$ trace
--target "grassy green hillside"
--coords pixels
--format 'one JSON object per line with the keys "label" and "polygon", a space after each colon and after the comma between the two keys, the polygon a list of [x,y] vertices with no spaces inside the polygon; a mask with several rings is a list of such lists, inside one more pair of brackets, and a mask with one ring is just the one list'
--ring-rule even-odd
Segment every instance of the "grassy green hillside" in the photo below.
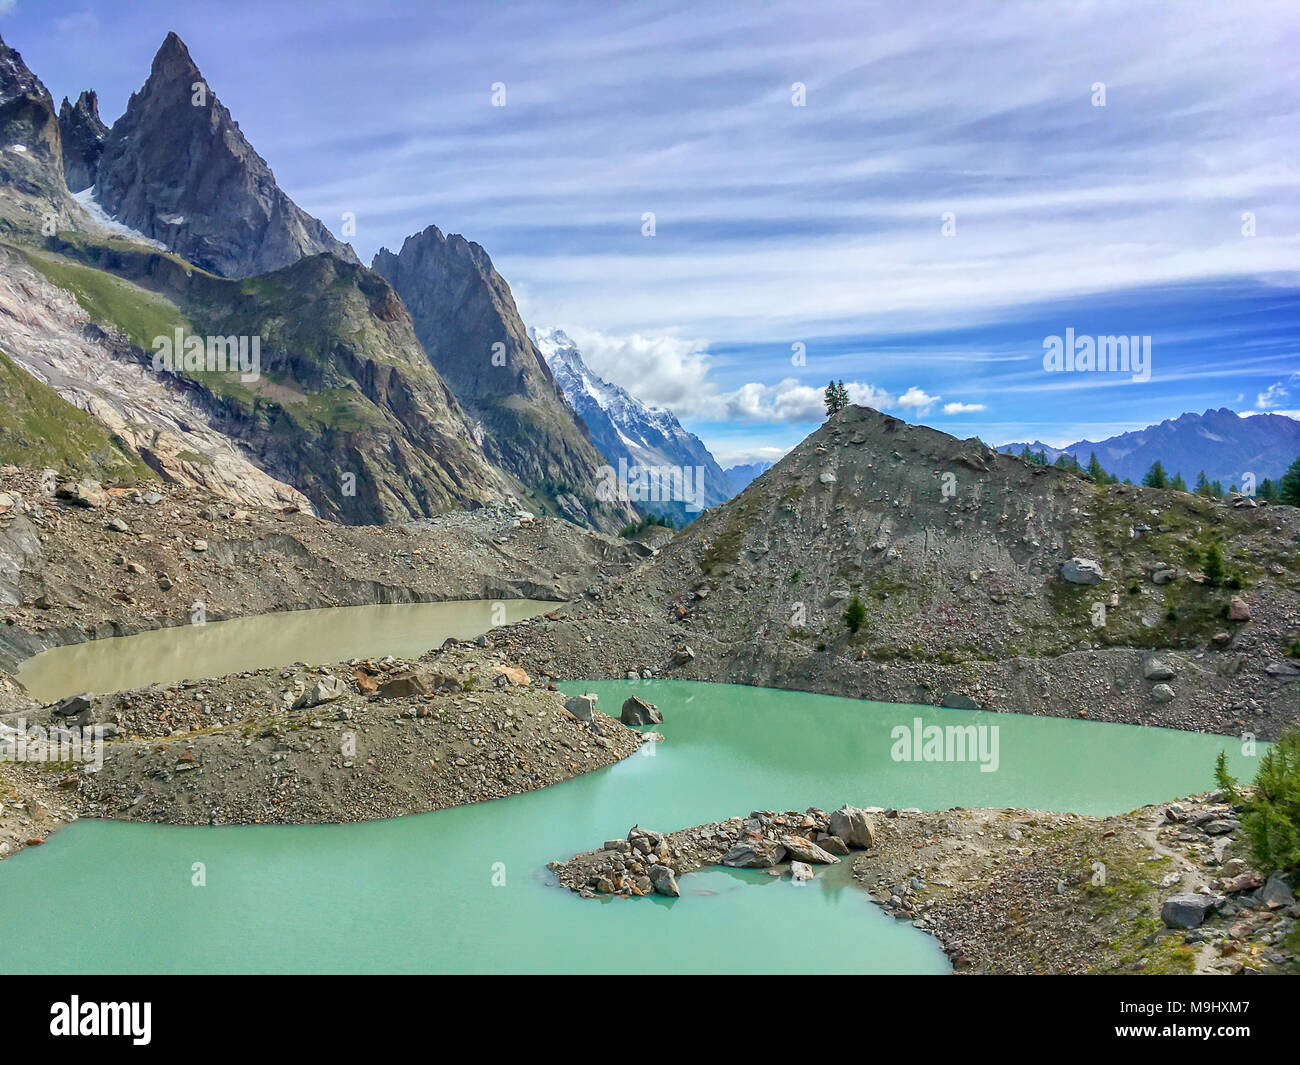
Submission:
{"label": "grassy green hillside", "polygon": [[91,416],[65,401],[53,390],[29,375],[0,351],[0,463],[53,468],[65,474],[88,475],[101,479],[117,479],[130,482],[151,476],[146,466],[130,448],[112,438],[105,427]]}

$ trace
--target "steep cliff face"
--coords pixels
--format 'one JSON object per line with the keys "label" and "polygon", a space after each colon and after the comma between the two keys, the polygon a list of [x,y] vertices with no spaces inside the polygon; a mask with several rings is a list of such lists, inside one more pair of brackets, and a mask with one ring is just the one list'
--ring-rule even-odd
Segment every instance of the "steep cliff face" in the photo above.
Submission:
{"label": "steep cliff face", "polygon": [[98,167],[97,191],[100,204],[118,221],[158,241],[196,265],[225,277],[244,277],[278,269],[311,255],[329,251],[348,262],[357,262],[351,247],[338,241],[320,221],[306,214],[280,189],[268,165],[252,148],[227,110],[206,83],[181,39],[170,33],[153,61],[150,76],[109,132]]}
{"label": "steep cliff face", "polygon": [[65,185],[59,125],[48,90],[26,65],[20,54],[0,40],[0,233],[16,231],[34,233],[60,228],[87,228],[90,221],[69,194]]}
{"label": "steep cliff face", "polygon": [[71,193],[79,193],[95,185],[99,163],[109,131],[99,116],[97,94],[90,90],[82,92],[73,106],[65,96],[60,106],[58,119],[62,145],[62,157],[66,186]]}
{"label": "steep cliff face", "polygon": [[446,380],[468,413],[482,424],[484,449],[493,461],[528,487],[537,506],[604,531],[614,531],[637,516],[626,500],[603,499],[601,469],[608,464],[589,439],[527,333],[506,282],[494,268],[484,248],[457,235],[445,236],[433,226],[405,241],[399,255],[381,248],[372,267],[389,280],[410,310],[417,335],[431,363]]}

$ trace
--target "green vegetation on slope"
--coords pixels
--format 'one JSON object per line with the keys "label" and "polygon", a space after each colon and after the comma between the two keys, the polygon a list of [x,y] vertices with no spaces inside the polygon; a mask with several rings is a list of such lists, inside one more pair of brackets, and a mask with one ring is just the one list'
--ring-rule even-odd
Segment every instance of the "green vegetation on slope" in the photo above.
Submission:
{"label": "green vegetation on slope", "polygon": [[151,476],[146,466],[128,446],[111,436],[104,427],[91,416],[64,400],[52,389],[35,379],[0,351],[0,463],[35,467],[50,467],[67,474],[90,475],[100,479],[118,479],[132,483],[137,479]]}
{"label": "green vegetation on slope", "polygon": [[21,248],[29,263],[52,283],[69,292],[89,316],[97,322],[116,328],[134,344],[152,352],[154,338],[161,336],[172,336],[176,328],[188,329],[188,323],[174,303],[167,299],[107,272],[27,248]]}

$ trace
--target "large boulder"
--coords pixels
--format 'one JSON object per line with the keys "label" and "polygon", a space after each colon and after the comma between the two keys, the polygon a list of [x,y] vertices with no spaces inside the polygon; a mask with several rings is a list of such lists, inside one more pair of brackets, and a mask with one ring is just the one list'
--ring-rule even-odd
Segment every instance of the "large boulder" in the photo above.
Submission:
{"label": "large boulder", "polygon": [[1294,893],[1283,877],[1282,872],[1274,872],[1270,876],[1260,892],[1260,899],[1264,906],[1271,910],[1279,909],[1294,904],[1296,900]]}
{"label": "large boulder", "polygon": [[1101,564],[1094,560],[1076,557],[1068,560],[1062,564],[1061,571],[1062,578],[1071,583],[1083,585],[1095,585],[1100,583],[1103,575]]}
{"label": "large boulder", "polygon": [[597,696],[589,694],[569,698],[565,703],[565,709],[581,721],[589,723],[593,722]]}
{"label": "large boulder", "polygon": [[381,699],[388,700],[418,697],[428,693],[428,689],[421,678],[413,673],[405,673],[390,677],[378,686],[378,694]]}
{"label": "large boulder", "polygon": [[93,692],[84,692],[64,699],[53,710],[54,715],[62,717],[72,717],[80,715],[93,708]]}
{"label": "large boulder", "polygon": [[1177,929],[1191,929],[1200,926],[1208,915],[1224,903],[1224,898],[1211,895],[1188,893],[1173,895],[1162,904],[1160,914],[1162,920],[1166,927]]}
{"label": "large boulder", "polygon": [[719,859],[722,865],[739,868],[771,868],[785,859],[786,851],[784,847],[770,840],[738,841]]}
{"label": "large boulder", "polygon": [[670,897],[680,897],[680,891],[672,869],[662,864],[656,864],[649,867],[647,873],[656,894]]}
{"label": "large boulder", "polygon": [[828,827],[831,835],[838,837],[850,847],[862,849],[871,849],[874,845],[874,826],[870,818],[864,810],[846,805],[830,814]]}
{"label": "large boulder", "polygon": [[637,726],[663,723],[663,718],[662,714],[657,707],[636,696],[631,696],[622,704],[620,719],[624,725]]}
{"label": "large boulder", "polygon": [[303,692],[295,699],[292,705],[292,709],[297,710],[308,709],[340,698],[345,693],[344,685],[339,679],[332,677],[322,677],[317,679]]}
{"label": "large boulder", "polygon": [[786,849],[790,858],[801,862],[815,864],[836,864],[839,859],[808,839],[798,836],[787,836],[782,839],[782,844]]}
{"label": "large boulder", "polygon": [[1156,682],[1172,680],[1176,674],[1175,669],[1159,658],[1152,657],[1145,662],[1143,671],[1145,679]]}

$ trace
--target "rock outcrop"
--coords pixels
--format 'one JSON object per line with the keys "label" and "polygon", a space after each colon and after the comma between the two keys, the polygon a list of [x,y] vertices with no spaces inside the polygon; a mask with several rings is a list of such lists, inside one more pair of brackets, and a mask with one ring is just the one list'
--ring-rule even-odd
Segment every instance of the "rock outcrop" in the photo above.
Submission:
{"label": "rock outcrop", "polygon": [[23,60],[21,54],[0,40],[0,220],[29,235],[49,232],[52,226],[60,228],[89,228],[92,223],[65,187],[60,130],[49,91]]}
{"label": "rock outcrop", "polygon": [[98,165],[97,200],[113,218],[161,243],[194,264],[222,276],[239,278],[275,270],[327,251],[348,262],[358,262],[352,248],[336,239],[321,222],[305,213],[280,189],[269,166],[254,150],[198,70],[181,38],[170,32],[155,57],[149,77],[110,130]]}
{"label": "rock outcrop", "polygon": [[618,499],[602,500],[600,468],[607,464],[579,422],[526,331],[508,287],[483,248],[458,235],[447,236],[432,226],[406,240],[398,255],[382,248],[371,265],[394,286],[410,311],[421,345],[467,412],[483,426],[482,444],[490,459],[525,485],[539,509],[603,531],[615,531],[638,516],[630,503]]}
{"label": "rock outcrop", "polygon": [[60,106],[59,115],[63,166],[66,184],[69,191],[75,193],[91,188],[96,182],[98,167],[109,131],[99,116],[97,94],[93,91],[83,91],[73,106],[65,96]]}

